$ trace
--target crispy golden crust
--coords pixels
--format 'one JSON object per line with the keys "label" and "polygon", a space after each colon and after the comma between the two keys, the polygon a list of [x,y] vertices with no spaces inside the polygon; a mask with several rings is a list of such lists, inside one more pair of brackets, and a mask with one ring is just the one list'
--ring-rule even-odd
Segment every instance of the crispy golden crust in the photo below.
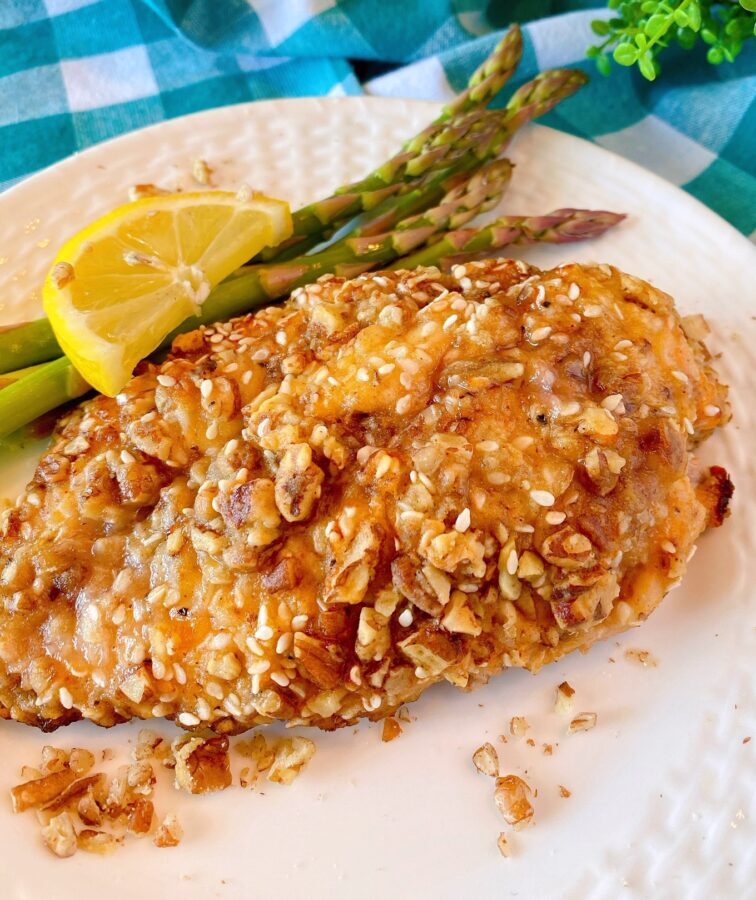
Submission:
{"label": "crispy golden crust", "polygon": [[177,339],[171,358],[159,367],[147,365],[116,400],[100,397],[79,407],[62,422],[23,499],[3,517],[0,557],[0,708],[13,719],[49,728],[83,717],[105,726],[133,717],[171,717],[187,728],[206,726],[228,733],[276,718],[333,728],[363,716],[379,719],[441,679],[466,688],[509,666],[538,667],[643,619],[682,575],[694,542],[709,522],[721,523],[731,488],[724,472],[695,476],[689,449],[728,418],[725,393],[696,334],[686,337],[669,296],[609,267],[567,265],[546,273],[507,259],[457,266],[449,276],[434,269],[365,275],[350,281],[330,276],[296,293],[286,305]]}

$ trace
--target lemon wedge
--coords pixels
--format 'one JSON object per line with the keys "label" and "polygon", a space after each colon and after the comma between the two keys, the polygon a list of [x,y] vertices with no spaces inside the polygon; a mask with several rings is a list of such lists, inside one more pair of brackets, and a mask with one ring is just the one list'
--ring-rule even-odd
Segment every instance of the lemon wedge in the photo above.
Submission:
{"label": "lemon wedge", "polygon": [[277,245],[291,234],[291,217],[287,203],[257,194],[248,198],[228,192],[208,191],[151,197],[121,206],[83,229],[62,247],[43,286],[43,305],[60,346],[83,377],[99,392],[115,397],[128,380],[138,362],[155,350],[169,333],[190,316],[197,314],[212,288],[265,247]]}

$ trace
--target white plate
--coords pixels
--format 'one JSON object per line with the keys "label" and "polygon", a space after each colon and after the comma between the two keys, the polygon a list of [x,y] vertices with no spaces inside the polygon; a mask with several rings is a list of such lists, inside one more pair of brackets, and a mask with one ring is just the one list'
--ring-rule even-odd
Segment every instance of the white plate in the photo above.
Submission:
{"label": "white plate", "polygon": [[[755,249],[731,227],[675,187],[600,148],[546,128],[530,127],[511,150],[517,173],[502,208],[510,212],[542,213],[559,206],[591,206],[626,211],[631,219],[613,233],[591,244],[527,250],[523,255],[541,265],[569,259],[607,261],[650,280],[676,297],[681,311],[709,315],[721,373],[732,387],[735,422],[703,448],[705,458],[727,466],[736,484],[734,514],[724,527],[704,538],[685,582],[642,629],[532,676],[512,671],[471,696],[446,686],[433,689],[411,709],[416,719],[393,744],[381,744],[379,725],[315,736],[319,753],[295,785],[193,798],[167,791],[159,807],[178,811],[187,835],[179,848],[165,851],[136,840],[107,860],[80,853],[63,862],[42,849],[33,815],[14,817],[4,798],[0,805],[1,895],[9,900],[148,896],[178,898],[294,897],[363,898],[412,897],[718,898],[755,896],[756,703],[754,601],[756,534],[753,401]],[[38,315],[38,287],[56,246],[80,225],[122,201],[132,182],[186,183],[193,158],[202,157],[217,169],[217,184],[230,188],[245,182],[300,204],[377,163],[434,114],[434,105],[394,100],[350,98],[266,102],[210,111],[130,134],[53,167],[0,196],[0,324]],[[494,843],[502,825],[493,806],[491,782],[474,771],[469,758],[476,747],[504,732],[511,715],[527,716],[536,748],[521,739],[498,745],[505,770],[522,773],[537,790],[535,828],[514,836],[515,857],[502,860]],[[128,725],[108,733],[80,723],[49,738],[14,723],[0,722],[1,796],[45,744],[124,747],[137,729]],[[568,737],[551,708],[554,685],[566,677],[577,689],[580,709],[599,713],[595,731]],[[14,493],[33,469],[36,447],[9,464],[1,463],[0,496]],[[624,658],[627,646],[651,650],[660,665],[646,669]],[[555,743],[553,757],[541,754],[542,742]],[[559,798],[560,783],[572,790],[570,799]]]}

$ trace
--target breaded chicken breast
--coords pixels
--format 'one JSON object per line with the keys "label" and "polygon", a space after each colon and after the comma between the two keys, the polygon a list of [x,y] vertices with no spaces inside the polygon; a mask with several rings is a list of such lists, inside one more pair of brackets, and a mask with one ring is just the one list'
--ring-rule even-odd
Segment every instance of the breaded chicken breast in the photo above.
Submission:
{"label": "breaded chicken breast", "polygon": [[295,292],[285,305],[179,337],[163,365],[145,364],[119,396],[86,401],[63,419],[24,496],[2,518],[0,557],[0,707],[3,716],[48,729],[84,718],[106,727],[133,718],[170,717],[186,728],[234,732],[277,719],[331,729],[365,716],[380,719],[440,680],[467,689],[514,665],[532,670],[640,622],[679,581],[701,533],[724,519],[732,487],[723,469],[700,470],[691,451],[728,418],[727,401],[702,341],[702,321],[683,324],[669,296],[608,266],[566,265],[547,272],[504,258],[456,266],[450,275],[433,268],[361,275],[351,280],[330,276]]}

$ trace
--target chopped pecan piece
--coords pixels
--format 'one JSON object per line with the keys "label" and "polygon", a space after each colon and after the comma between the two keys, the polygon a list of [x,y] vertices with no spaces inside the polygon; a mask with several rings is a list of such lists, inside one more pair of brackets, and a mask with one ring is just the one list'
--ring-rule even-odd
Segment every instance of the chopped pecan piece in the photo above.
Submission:
{"label": "chopped pecan piece", "polygon": [[569,683],[565,681],[557,686],[556,690],[554,707],[556,712],[562,714],[571,714],[574,704],[573,696],[574,698],[575,691]]}
{"label": "chopped pecan piece", "polygon": [[568,729],[568,733],[575,733],[590,730],[594,728],[597,722],[597,714],[594,712],[583,712],[574,717],[569,724]]}
{"label": "chopped pecan piece", "polygon": [[84,851],[104,855],[111,853],[122,843],[122,839],[110,833],[89,829],[83,829],[77,836],[77,844],[78,848]]}
{"label": "chopped pecan piece", "polygon": [[311,514],[320,495],[324,474],[322,470],[312,459],[312,450],[308,443],[300,443],[288,447],[282,458],[276,475],[275,488],[276,503],[281,514],[288,522],[297,522],[306,520]]}
{"label": "chopped pecan piece", "polygon": [[294,637],[294,655],[312,680],[321,688],[331,689],[340,684],[343,663],[339,657],[338,647],[333,644],[333,651],[325,642],[301,632],[297,632]]}
{"label": "chopped pecan piece", "polygon": [[301,581],[302,577],[302,573],[301,568],[297,560],[292,557],[288,557],[283,559],[276,565],[274,569],[263,574],[262,579],[263,587],[272,592],[294,589]]}
{"label": "chopped pecan piece", "polygon": [[532,822],[534,811],[529,799],[531,792],[529,785],[521,778],[515,775],[509,775],[497,778],[494,796],[497,807],[506,821],[516,829],[520,829]]}
{"label": "chopped pecan piece", "polygon": [[176,787],[193,794],[198,794],[225,789],[231,785],[231,774],[228,750],[229,742],[227,737],[217,737],[205,740],[201,738],[193,737],[186,739],[181,738],[174,742],[173,747],[175,762],[175,781]]}
{"label": "chopped pecan piece", "polygon": [[[439,594],[433,587],[425,574],[424,569],[420,567],[417,561],[413,561],[410,556],[398,556],[392,561],[391,568],[393,585],[399,593],[421,610],[431,616],[437,616],[443,608],[439,598]],[[448,592],[445,597],[448,601]]]}
{"label": "chopped pecan piece", "polygon": [[157,830],[153,839],[153,843],[159,848],[174,847],[179,844],[183,836],[183,830],[178,819],[175,814],[169,813],[164,819],[162,823]]}
{"label": "chopped pecan piece", "polygon": [[268,780],[286,785],[291,784],[314,755],[316,750],[316,745],[310,739],[302,737],[281,740],[276,747],[273,761],[267,776]]}
{"label": "chopped pecan piece", "polygon": [[439,675],[452,665],[457,660],[458,652],[455,643],[446,635],[440,631],[425,626],[398,644],[404,654],[412,663],[421,668],[426,675],[431,677]]}
{"label": "chopped pecan piece", "polygon": [[472,759],[477,770],[483,774],[492,777],[497,777],[499,773],[499,762],[498,755],[493,745],[489,743],[485,743],[474,752]]}
{"label": "chopped pecan piece", "polygon": [[47,825],[42,828],[42,836],[45,844],[57,857],[66,858],[72,856],[77,850],[77,839],[72,817],[68,812],[64,811],[51,819]]}
{"label": "chopped pecan piece", "polygon": [[151,800],[140,798],[129,806],[128,811],[128,829],[132,832],[140,835],[148,833],[152,825],[154,814],[154,806]]}
{"label": "chopped pecan piece", "polygon": [[402,729],[396,718],[392,717],[388,717],[383,721],[382,734],[382,742],[391,742],[402,734]]}
{"label": "chopped pecan piece", "polygon": [[76,778],[76,774],[66,767],[65,769],[19,785],[11,789],[11,796],[13,811],[19,813],[31,808],[41,807],[52,801],[62,793]]}

